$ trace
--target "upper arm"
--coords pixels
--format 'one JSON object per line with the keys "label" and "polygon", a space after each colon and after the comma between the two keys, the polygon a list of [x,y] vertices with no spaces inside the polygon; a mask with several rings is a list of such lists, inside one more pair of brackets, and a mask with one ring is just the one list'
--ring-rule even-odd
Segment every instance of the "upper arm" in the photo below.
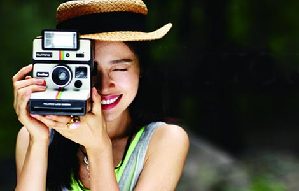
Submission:
{"label": "upper arm", "polygon": [[154,134],[149,144],[146,156],[144,167],[139,178],[138,182],[136,186],[136,190],[140,190],[144,191],[149,190],[154,190],[158,191],[161,190],[165,191],[171,190],[175,190],[177,184],[182,173],[189,148],[189,141],[187,133],[180,127],[175,125],[164,125],[157,129]]}
{"label": "upper arm", "polygon": [[16,154],[16,163],[17,173],[17,177],[19,177],[21,171],[23,166],[24,162],[28,147],[29,143],[29,134],[26,128],[24,127],[22,127],[18,133],[16,145],[15,156]]}

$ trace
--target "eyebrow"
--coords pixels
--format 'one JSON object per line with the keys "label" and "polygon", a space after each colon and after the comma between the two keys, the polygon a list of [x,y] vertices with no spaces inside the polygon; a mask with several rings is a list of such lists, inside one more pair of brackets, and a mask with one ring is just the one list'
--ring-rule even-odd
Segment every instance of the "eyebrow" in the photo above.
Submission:
{"label": "eyebrow", "polygon": [[110,61],[111,64],[115,64],[124,63],[129,63],[133,62],[133,60],[128,58],[129,59],[118,59]]}

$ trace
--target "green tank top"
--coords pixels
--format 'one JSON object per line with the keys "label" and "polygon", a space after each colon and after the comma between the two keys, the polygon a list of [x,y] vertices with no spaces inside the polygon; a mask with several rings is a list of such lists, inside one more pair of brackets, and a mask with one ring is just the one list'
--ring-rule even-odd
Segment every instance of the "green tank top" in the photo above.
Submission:
{"label": "green tank top", "polygon": [[[128,191],[133,190],[137,182],[139,176],[143,167],[144,159],[149,141],[155,129],[163,124],[163,122],[153,122],[147,126],[140,129],[130,144],[122,165],[117,169],[115,169],[115,173],[117,181],[121,191]],[[71,191],[89,191],[89,189],[84,188],[83,184],[79,181],[77,181],[72,175],[71,182]],[[68,191],[64,187],[63,191]]]}

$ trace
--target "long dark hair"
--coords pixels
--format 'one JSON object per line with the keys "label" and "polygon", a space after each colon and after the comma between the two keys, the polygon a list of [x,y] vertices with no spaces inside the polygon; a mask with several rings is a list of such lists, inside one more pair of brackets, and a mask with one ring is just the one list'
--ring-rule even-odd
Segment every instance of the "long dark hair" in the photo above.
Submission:
{"label": "long dark hair", "polygon": [[[136,97],[129,107],[129,111],[131,116],[132,122],[130,125],[131,130],[130,133],[134,134],[142,127],[153,121],[160,121],[164,118],[163,113],[163,108],[161,96],[162,92],[161,79],[162,81],[161,75],[156,68],[153,68],[148,54],[149,50],[149,42],[126,42],[130,49],[137,55],[139,62],[141,74],[138,91]],[[75,179],[78,179],[79,162],[77,156],[79,145],[65,138],[58,133],[55,132],[53,139],[49,147],[48,172],[47,173],[47,190],[52,191],[59,191],[63,187],[70,188],[70,183],[72,174]]]}

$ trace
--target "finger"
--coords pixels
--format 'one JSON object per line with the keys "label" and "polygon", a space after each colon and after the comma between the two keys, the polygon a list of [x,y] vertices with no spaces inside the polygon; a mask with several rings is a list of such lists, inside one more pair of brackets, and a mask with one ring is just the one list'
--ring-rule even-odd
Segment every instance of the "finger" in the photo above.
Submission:
{"label": "finger", "polygon": [[55,131],[56,131],[63,136],[68,139],[73,141],[74,142],[78,143],[79,144],[80,144],[77,140],[73,138],[75,135],[75,131],[71,129],[67,129],[69,128],[65,129],[55,129]]}
{"label": "finger", "polygon": [[25,120],[27,115],[28,115],[27,106],[27,104],[29,100],[31,93],[30,89],[22,89],[21,95],[22,95],[19,100],[20,100],[17,107],[16,111],[18,115],[20,121],[24,121]]}
{"label": "finger", "polygon": [[68,131],[79,128],[81,124],[81,122],[79,121],[69,123],[71,122],[69,121],[65,123],[66,122],[58,122],[54,121],[55,125],[52,128],[58,131],[58,130],[63,131]]}
{"label": "finger", "polygon": [[68,129],[70,129],[70,130],[79,128],[81,123],[79,121],[77,122],[72,123],[69,125],[67,125]]}
{"label": "finger", "polygon": [[70,116],[62,116],[52,115],[49,115],[45,116],[45,117],[51,120],[66,124],[68,122],[72,119],[71,118]]}
{"label": "finger", "polygon": [[46,86],[37,85],[34,85],[27,87],[30,88],[32,93],[37,92],[45,91],[46,90]]}
{"label": "finger", "polygon": [[92,90],[92,98],[93,102],[92,107],[92,112],[97,115],[101,115],[101,97],[98,93],[95,87],[93,87]]}
{"label": "finger", "polygon": [[29,65],[28,65],[22,68],[13,76],[12,80],[13,82],[18,81],[22,79],[24,79],[25,75],[29,73],[32,69],[32,64],[31,64]]}
{"label": "finger", "polygon": [[[46,87],[44,86],[33,85],[31,86],[27,86],[29,87],[22,88],[16,91],[14,98],[14,107],[15,109],[19,107],[16,105],[22,105],[23,102],[26,102],[26,105],[30,97],[32,92],[38,92],[45,91]],[[28,95],[28,100],[26,100],[27,98]]]}
{"label": "finger", "polygon": [[68,126],[64,123],[60,123],[62,122],[55,121],[46,117],[44,117],[40,115],[33,115],[32,117],[36,118],[37,119],[46,125],[47,127],[55,129],[66,129],[67,127]]}
{"label": "finger", "polygon": [[34,92],[39,92],[44,91],[46,90],[46,86],[32,85],[31,86],[25,87],[17,90],[15,96],[15,100],[16,102],[21,99],[22,99],[22,98],[27,91],[30,91],[30,94]]}
{"label": "finger", "polygon": [[15,81],[13,85],[14,85],[14,87],[16,90],[22,88],[26,87],[30,85],[37,85],[46,86],[46,81],[43,79],[30,78],[30,79],[21,80],[17,81]]}
{"label": "finger", "polygon": [[28,92],[30,89],[30,93],[33,92],[41,92],[46,90],[46,86],[35,85],[31,85],[31,86],[26,87],[18,89],[19,90],[14,91],[14,107],[17,104],[20,99],[22,99],[22,96],[25,96],[22,94],[25,94],[27,90]]}
{"label": "finger", "polygon": [[91,111],[92,107],[91,109],[92,104],[92,100],[90,97],[87,101],[87,107],[86,111],[91,112],[92,110]]}
{"label": "finger", "polygon": [[[13,85],[14,89],[15,90],[22,87],[23,86],[20,86],[22,83],[17,82],[24,78],[24,74],[25,75],[31,71],[32,69],[32,65],[27,65],[29,66],[24,67],[18,71],[18,73],[14,75],[12,79],[13,81]],[[14,90],[14,98],[16,99],[16,93]],[[26,76],[25,79],[29,77],[27,76]]]}
{"label": "finger", "polygon": [[29,79],[33,77],[30,76],[26,76],[25,79]]}

